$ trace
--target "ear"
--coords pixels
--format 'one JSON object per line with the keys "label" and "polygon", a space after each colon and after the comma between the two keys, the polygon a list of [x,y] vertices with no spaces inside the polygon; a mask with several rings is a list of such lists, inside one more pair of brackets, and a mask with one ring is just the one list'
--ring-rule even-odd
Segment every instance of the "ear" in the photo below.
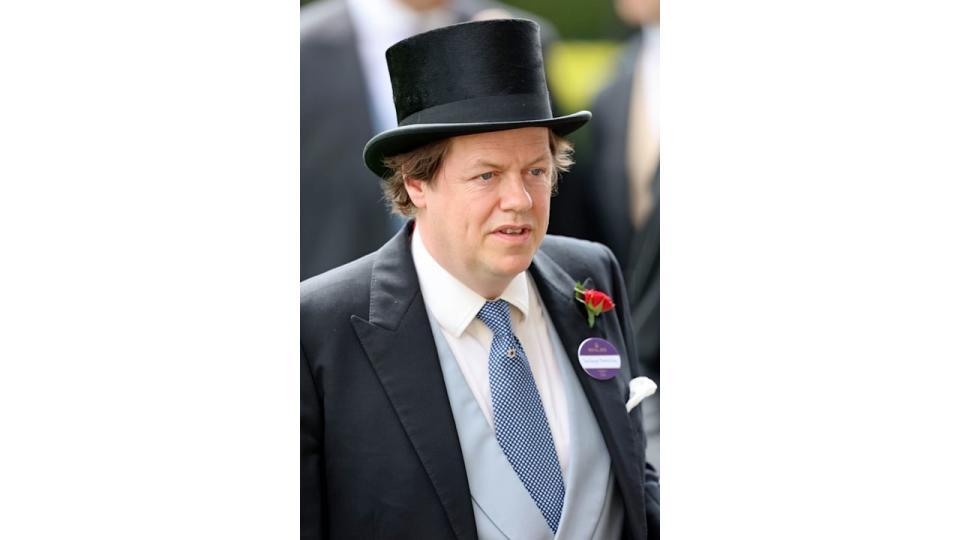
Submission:
{"label": "ear", "polygon": [[404,185],[409,197],[411,201],[418,209],[422,209],[426,207],[426,201],[425,192],[427,181],[416,179],[409,177],[404,177]]}

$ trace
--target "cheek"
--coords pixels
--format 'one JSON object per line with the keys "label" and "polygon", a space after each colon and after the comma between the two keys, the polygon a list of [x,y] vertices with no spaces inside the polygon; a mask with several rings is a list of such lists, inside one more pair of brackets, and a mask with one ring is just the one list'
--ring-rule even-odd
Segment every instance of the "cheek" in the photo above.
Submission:
{"label": "cheek", "polygon": [[551,196],[552,192],[552,185],[549,179],[547,178],[530,185],[528,189],[530,194],[535,200],[540,201]]}
{"label": "cheek", "polygon": [[490,217],[488,213],[472,211],[462,217],[465,221],[464,226],[465,232],[472,243],[477,244],[483,241],[483,231],[490,227],[489,222]]}
{"label": "cheek", "polygon": [[541,218],[545,218],[549,216],[551,198],[552,194],[552,188],[548,183],[544,188],[533,195],[534,201],[534,210]]}
{"label": "cheek", "polygon": [[485,197],[475,197],[461,207],[460,211],[457,215],[457,219],[462,221],[464,232],[468,234],[472,238],[477,238],[481,236],[483,231],[488,229],[493,221],[493,212],[494,208]]}

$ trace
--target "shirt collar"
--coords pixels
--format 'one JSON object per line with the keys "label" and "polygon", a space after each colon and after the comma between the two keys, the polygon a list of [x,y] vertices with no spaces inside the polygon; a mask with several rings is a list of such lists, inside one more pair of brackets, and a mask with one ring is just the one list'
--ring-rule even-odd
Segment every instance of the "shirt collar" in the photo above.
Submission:
{"label": "shirt collar", "polygon": [[[415,226],[412,241],[412,256],[426,307],[444,330],[459,338],[474,319],[487,300],[457,279],[441,266],[426,249],[419,232],[419,228]],[[521,314],[521,321],[527,317],[529,308],[529,290],[526,270],[513,278],[499,298],[516,307]]]}

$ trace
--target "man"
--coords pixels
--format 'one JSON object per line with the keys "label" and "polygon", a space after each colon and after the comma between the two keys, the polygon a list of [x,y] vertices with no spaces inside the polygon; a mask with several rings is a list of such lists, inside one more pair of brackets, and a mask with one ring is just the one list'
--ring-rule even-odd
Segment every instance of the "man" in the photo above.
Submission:
{"label": "man", "polygon": [[[389,75],[383,59],[385,50],[398,40],[435,28],[481,18],[532,17],[524,12],[491,0],[318,0],[302,7],[300,21],[301,169],[300,280],[331,269],[375,250],[400,228],[402,220],[386,211],[375,176],[354,157],[374,134],[397,126]],[[554,31],[543,32],[545,44],[551,41]],[[337,205],[328,204],[334,198]]]}
{"label": "man", "polygon": [[[554,119],[549,105],[536,23],[516,19],[458,24],[402,40],[387,51],[399,126],[371,138],[364,151],[365,165],[384,179],[384,192],[396,211],[415,218],[379,251],[301,283],[301,538],[456,538],[460,539],[659,538],[659,487],[655,472],[644,465],[644,441],[640,408],[627,409],[630,382],[638,370],[628,311],[614,308],[590,323],[575,291],[576,281],[589,279],[593,288],[610,294],[615,303],[625,302],[625,285],[610,250],[589,242],[546,236],[551,192],[558,172],[570,165],[570,147],[561,137],[589,121],[588,111]],[[604,338],[623,362],[608,378],[596,378],[579,366],[578,349],[589,338]]]}

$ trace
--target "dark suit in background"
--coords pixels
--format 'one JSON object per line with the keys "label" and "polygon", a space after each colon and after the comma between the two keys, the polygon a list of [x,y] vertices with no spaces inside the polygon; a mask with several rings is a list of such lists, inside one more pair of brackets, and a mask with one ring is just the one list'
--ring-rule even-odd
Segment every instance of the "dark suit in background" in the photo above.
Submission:
{"label": "dark suit in background", "polygon": [[356,37],[346,3],[340,0],[309,4],[301,10],[300,93],[301,104],[300,275],[301,280],[375,250],[388,235],[388,216],[381,201],[382,192],[374,176],[361,162],[361,151],[373,132],[365,81],[355,41]]}

